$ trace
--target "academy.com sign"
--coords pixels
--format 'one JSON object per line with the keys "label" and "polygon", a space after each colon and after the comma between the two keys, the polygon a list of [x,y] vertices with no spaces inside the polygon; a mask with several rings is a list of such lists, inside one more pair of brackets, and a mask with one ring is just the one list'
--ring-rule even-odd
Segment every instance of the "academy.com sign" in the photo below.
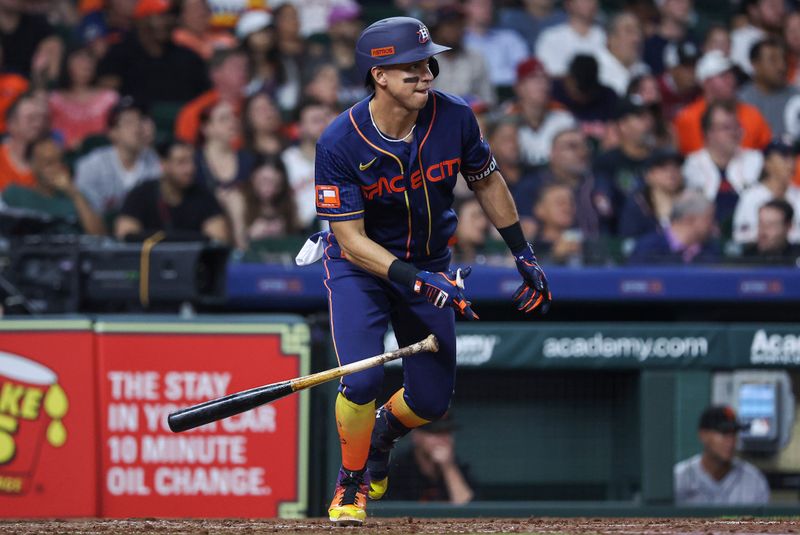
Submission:
{"label": "academy.com sign", "polygon": [[637,337],[627,336],[613,337],[597,332],[593,335],[586,337],[550,337],[545,339],[543,345],[543,356],[547,359],[571,359],[575,358],[632,359],[642,362],[651,359],[666,359],[701,358],[708,355],[709,349],[709,340],[705,337]]}
{"label": "academy.com sign", "polygon": [[764,329],[760,329],[754,334],[751,346],[750,357],[751,364],[770,365],[781,365],[800,364],[800,335],[794,334],[776,334],[768,335]]}

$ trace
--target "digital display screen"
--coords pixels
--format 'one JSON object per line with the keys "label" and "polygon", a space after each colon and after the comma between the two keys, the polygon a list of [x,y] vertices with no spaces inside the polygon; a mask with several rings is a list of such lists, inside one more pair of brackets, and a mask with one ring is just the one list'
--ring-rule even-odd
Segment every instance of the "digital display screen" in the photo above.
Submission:
{"label": "digital display screen", "polygon": [[778,413],[777,390],[777,385],[773,383],[744,383],[739,386],[738,401],[739,420],[750,426],[748,430],[743,430],[742,435],[749,438],[774,438],[777,432],[776,425]]}

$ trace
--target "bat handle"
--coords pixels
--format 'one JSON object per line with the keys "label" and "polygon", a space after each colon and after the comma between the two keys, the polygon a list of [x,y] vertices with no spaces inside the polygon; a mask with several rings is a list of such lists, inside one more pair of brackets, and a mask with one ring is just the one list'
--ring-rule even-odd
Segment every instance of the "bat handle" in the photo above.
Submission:
{"label": "bat handle", "polygon": [[439,348],[438,340],[434,334],[429,334],[422,342],[422,349],[425,351],[434,352],[438,352]]}

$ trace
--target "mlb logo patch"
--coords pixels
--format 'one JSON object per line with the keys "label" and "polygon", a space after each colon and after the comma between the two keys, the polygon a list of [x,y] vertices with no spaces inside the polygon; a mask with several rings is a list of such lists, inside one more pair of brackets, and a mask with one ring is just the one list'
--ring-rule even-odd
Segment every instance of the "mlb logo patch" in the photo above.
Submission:
{"label": "mlb logo patch", "polygon": [[338,186],[315,186],[316,194],[316,204],[318,208],[340,208],[341,204]]}

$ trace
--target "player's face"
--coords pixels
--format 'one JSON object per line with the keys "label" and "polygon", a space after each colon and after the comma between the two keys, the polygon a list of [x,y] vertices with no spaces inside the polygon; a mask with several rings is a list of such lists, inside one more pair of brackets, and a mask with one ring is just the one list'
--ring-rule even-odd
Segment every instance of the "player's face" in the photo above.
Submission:
{"label": "player's face", "polygon": [[433,79],[433,75],[429,67],[429,58],[418,62],[385,66],[378,71],[378,83],[384,82],[387,93],[404,107],[411,111],[421,110],[426,104]]}
{"label": "player's face", "polygon": [[703,429],[700,433],[700,439],[704,447],[705,452],[715,460],[722,463],[730,463],[734,457],[736,446],[736,440],[737,436],[735,432],[725,433]]}

